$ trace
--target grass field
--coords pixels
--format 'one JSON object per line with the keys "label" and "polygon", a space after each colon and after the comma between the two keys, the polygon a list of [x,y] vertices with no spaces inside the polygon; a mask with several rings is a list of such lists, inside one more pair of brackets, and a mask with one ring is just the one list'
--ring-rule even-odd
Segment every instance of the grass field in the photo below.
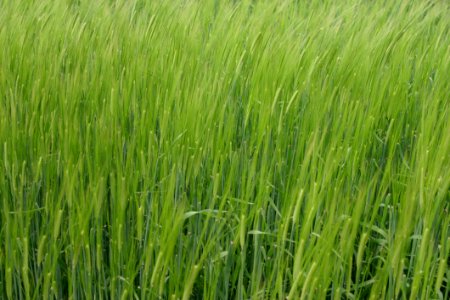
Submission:
{"label": "grass field", "polygon": [[0,299],[450,299],[450,1],[278,0],[246,0],[98,1],[0,0]]}

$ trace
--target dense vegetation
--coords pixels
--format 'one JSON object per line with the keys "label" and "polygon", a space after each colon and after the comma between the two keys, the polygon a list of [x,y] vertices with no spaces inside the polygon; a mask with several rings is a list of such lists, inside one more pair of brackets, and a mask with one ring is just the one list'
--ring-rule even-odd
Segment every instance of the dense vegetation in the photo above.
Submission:
{"label": "dense vegetation", "polygon": [[19,299],[249,299],[395,299],[448,299],[450,284],[450,5],[448,1],[378,1],[344,0],[303,1],[137,0],[98,1],[0,0],[0,298]]}

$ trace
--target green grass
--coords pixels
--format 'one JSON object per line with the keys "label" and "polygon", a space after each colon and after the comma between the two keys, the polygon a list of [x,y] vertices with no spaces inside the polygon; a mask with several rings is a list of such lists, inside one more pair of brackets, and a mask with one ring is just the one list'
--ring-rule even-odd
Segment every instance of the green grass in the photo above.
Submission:
{"label": "green grass", "polygon": [[450,294],[450,8],[449,1],[399,1],[325,0],[321,1],[135,0],[99,1],[0,0],[0,299],[447,299]]}

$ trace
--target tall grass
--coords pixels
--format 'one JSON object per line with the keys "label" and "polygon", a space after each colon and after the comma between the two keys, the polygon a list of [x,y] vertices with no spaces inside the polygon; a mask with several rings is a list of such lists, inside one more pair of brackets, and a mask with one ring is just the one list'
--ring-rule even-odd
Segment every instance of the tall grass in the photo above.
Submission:
{"label": "tall grass", "polygon": [[303,1],[135,0],[99,1],[1,0],[0,13],[0,298],[15,299],[340,299],[446,299],[450,293],[450,10],[448,1]]}

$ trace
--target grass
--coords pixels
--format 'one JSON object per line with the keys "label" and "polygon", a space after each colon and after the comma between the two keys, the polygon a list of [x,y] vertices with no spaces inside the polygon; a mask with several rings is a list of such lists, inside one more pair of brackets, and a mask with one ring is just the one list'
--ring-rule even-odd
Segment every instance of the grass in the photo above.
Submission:
{"label": "grass", "polygon": [[13,299],[449,299],[450,289],[450,9],[448,1],[363,1],[355,0],[333,1],[222,1],[216,0],[132,1],[50,1],[0,0],[0,298]]}

